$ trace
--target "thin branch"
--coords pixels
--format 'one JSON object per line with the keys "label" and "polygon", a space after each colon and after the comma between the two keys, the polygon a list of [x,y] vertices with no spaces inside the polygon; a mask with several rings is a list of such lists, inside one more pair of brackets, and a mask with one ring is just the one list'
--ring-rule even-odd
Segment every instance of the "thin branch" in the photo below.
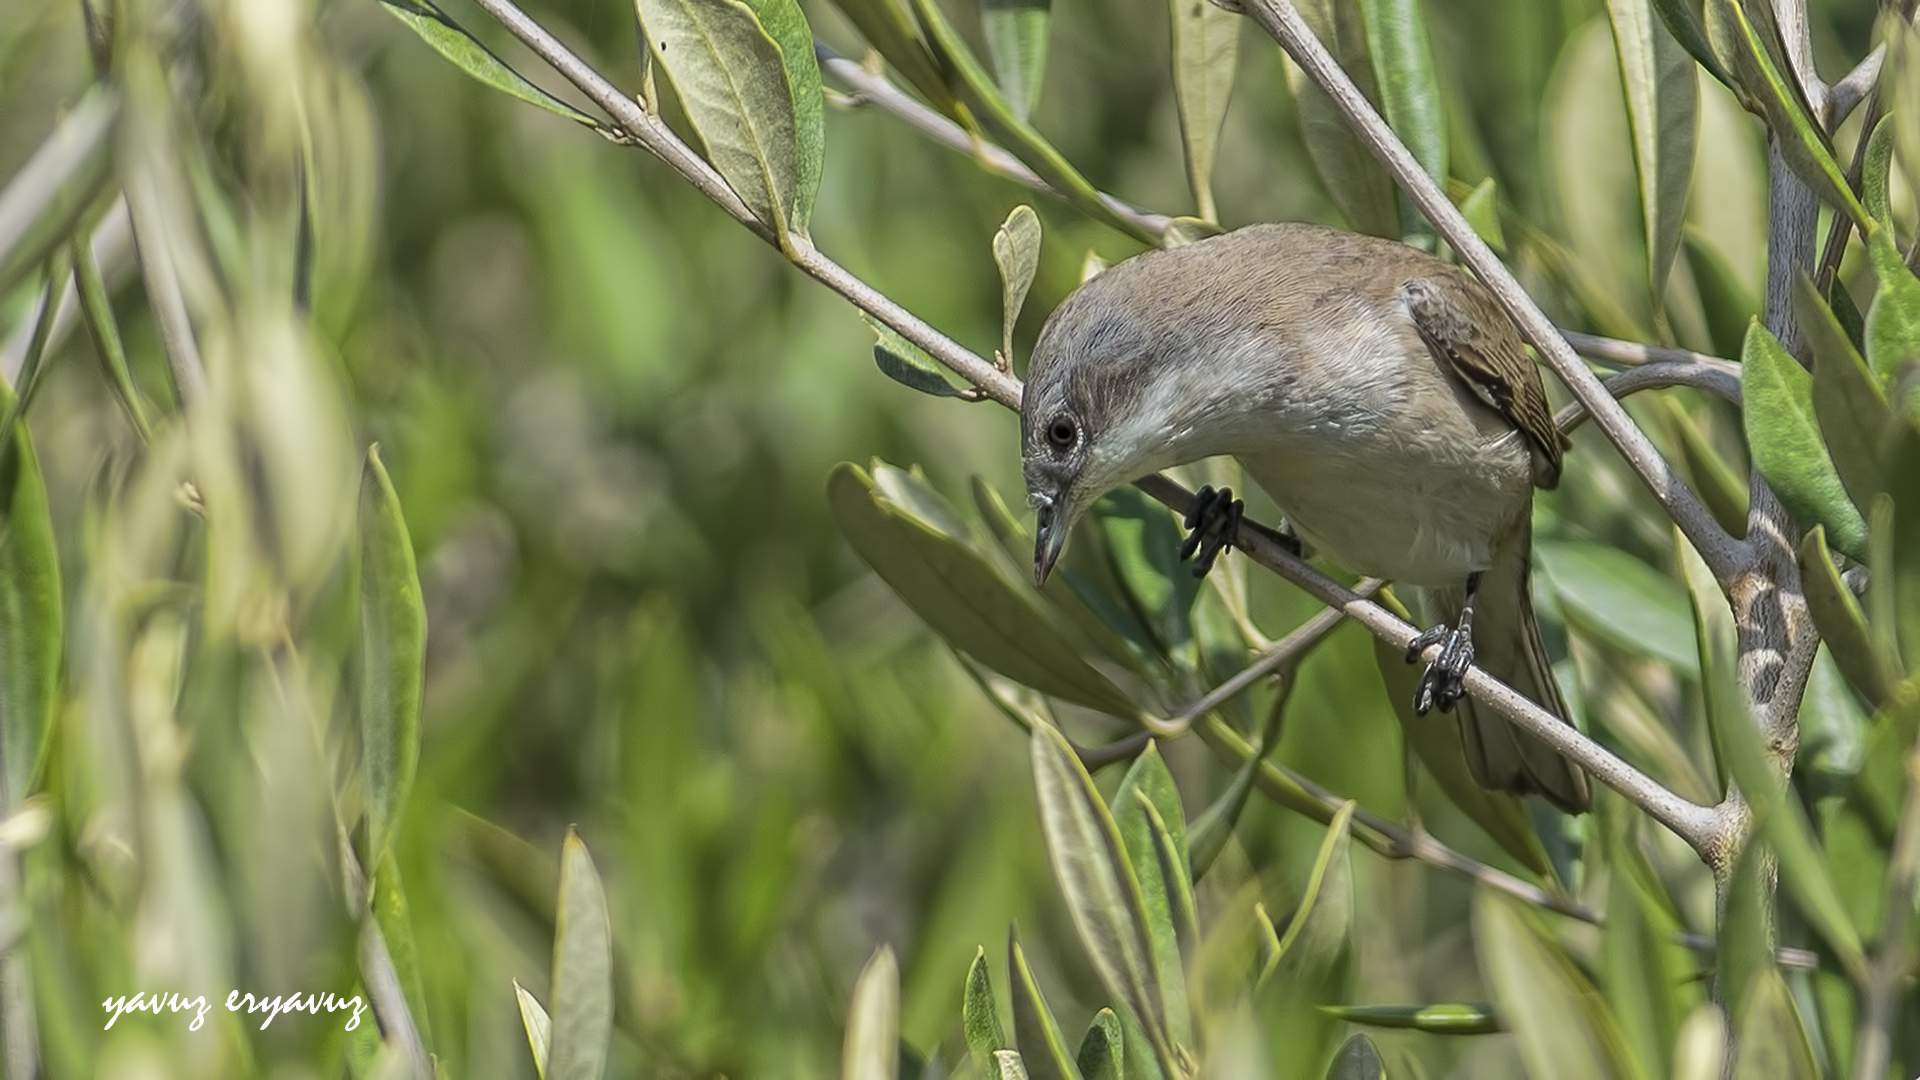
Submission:
{"label": "thin branch", "polygon": [[[1184,733],[1197,718],[1216,709],[1264,677],[1283,667],[1296,663],[1340,625],[1345,617],[1342,612],[1329,608],[1323,610],[1274,645],[1247,667],[1169,719],[1158,721],[1157,736]],[[1355,585],[1356,594],[1370,598],[1384,582],[1378,578],[1369,578]]]}
{"label": "thin branch", "polygon": [[1680,348],[1628,341],[1563,330],[1562,335],[1576,352],[1585,357],[1618,367],[1635,367],[1655,363],[1672,362],[1710,367],[1726,372],[1737,380],[1741,370],[1739,365],[1729,360]]}
{"label": "thin branch", "polygon": [[[1860,103],[1877,86],[1885,59],[1887,47],[1883,44],[1876,47],[1848,74],[1830,88],[1827,100],[1828,115],[1823,119],[1828,135],[1834,134]],[[1871,130],[1870,125],[1862,130],[1862,143]]]}
{"label": "thin branch", "polygon": [[1913,959],[1907,946],[1907,924],[1911,917],[1916,886],[1920,886],[1920,745],[1907,754],[1905,765],[1907,791],[1892,847],[1887,876],[1887,894],[1877,948],[1869,966],[1863,1022],[1856,1035],[1853,1076],[1857,1080],[1877,1080],[1888,1073],[1894,1015],[1900,986],[1906,979]]}
{"label": "thin branch", "polygon": [[[830,47],[816,40],[814,49],[823,70],[854,90],[849,105],[874,104],[947,148],[975,159],[988,172],[1059,198],[1059,194],[1012,153],[972,133],[896,88],[886,77],[834,52]],[[1101,191],[1099,199],[1112,213],[1129,221],[1142,230],[1155,235],[1163,235],[1172,222],[1168,216],[1147,211]]]}
{"label": "thin branch", "polygon": [[1813,54],[1812,37],[1805,0],[1772,0],[1774,16],[1793,76],[1801,88],[1816,120],[1824,123],[1829,112],[1829,89],[1819,76]]}
{"label": "thin branch", "polygon": [[[119,278],[127,263],[127,255],[131,240],[131,225],[125,202],[122,198],[116,202],[93,232],[91,242],[95,259],[110,287]],[[0,348],[0,374],[11,381],[16,381],[30,349],[34,332],[34,319],[30,318],[22,322]],[[80,320],[77,291],[70,275],[59,296],[59,303],[46,345],[47,349],[57,349]]]}
{"label": "thin branch", "polygon": [[1381,161],[1446,240],[1493,293],[1524,336],[1532,342],[1655,496],[1724,585],[1752,561],[1746,545],[1722,529],[1704,504],[1655,449],[1648,438],[1574,354],[1555,327],[1412,156],[1311,31],[1289,0],[1243,0],[1245,8],[1332,99],[1354,132]]}
{"label": "thin branch", "polygon": [[[1631,369],[1606,380],[1603,384],[1616,400],[1644,390],[1681,386],[1686,386],[1712,393],[1738,406],[1742,400],[1738,371],[1731,374],[1714,366],[1676,361],[1659,361]],[[1555,423],[1563,433],[1569,433],[1590,417],[1585,407],[1577,401],[1562,408],[1555,416]]]}

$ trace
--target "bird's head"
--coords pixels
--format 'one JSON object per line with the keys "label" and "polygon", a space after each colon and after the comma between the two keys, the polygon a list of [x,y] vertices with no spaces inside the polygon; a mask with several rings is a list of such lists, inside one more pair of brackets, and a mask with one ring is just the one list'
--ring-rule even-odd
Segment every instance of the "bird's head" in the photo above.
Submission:
{"label": "bird's head", "polygon": [[1151,319],[1128,285],[1127,265],[1105,272],[1080,289],[1054,312],[1043,330],[1032,357],[1021,410],[1023,470],[1030,501],[1037,514],[1034,575],[1037,585],[1045,582],[1060,555],[1070,528],[1103,493],[1174,463],[1175,441],[1165,427],[1172,411],[1154,403],[1170,386],[1158,336],[1149,330]]}

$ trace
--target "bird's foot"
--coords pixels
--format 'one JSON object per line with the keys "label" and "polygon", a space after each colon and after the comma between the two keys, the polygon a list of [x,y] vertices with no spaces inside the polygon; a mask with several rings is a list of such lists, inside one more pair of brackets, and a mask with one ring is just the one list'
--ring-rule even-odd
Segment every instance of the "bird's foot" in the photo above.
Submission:
{"label": "bird's foot", "polygon": [[1413,705],[1416,715],[1424,715],[1437,706],[1443,713],[1451,711],[1455,703],[1465,696],[1464,676],[1473,663],[1474,653],[1470,621],[1463,619],[1461,625],[1455,627],[1442,624],[1429,629],[1418,636],[1408,646],[1406,657],[1408,663],[1414,663],[1429,646],[1442,645],[1440,653],[1422,674],[1416,688]]}
{"label": "bird's foot", "polygon": [[1185,527],[1191,531],[1178,553],[1181,560],[1194,559],[1193,575],[1201,579],[1210,571],[1218,555],[1229,548],[1237,541],[1244,514],[1244,502],[1233,498],[1230,488],[1215,489],[1204,485],[1196,495],[1184,521]]}

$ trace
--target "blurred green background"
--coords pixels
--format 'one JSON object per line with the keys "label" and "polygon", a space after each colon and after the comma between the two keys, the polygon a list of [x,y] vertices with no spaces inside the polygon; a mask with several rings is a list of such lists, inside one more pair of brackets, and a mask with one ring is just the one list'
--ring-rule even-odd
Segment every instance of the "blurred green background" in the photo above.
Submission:
{"label": "blurred green background", "polygon": [[[1016,418],[1000,408],[922,397],[878,375],[856,310],[799,274],[656,162],[470,82],[369,0],[277,5],[306,29],[333,165],[316,180],[323,206],[315,349],[344,403],[355,452],[379,442],[411,529],[430,626],[419,771],[396,842],[430,1044],[450,1077],[534,1076],[511,985],[547,986],[556,851],[576,824],[606,879],[618,949],[619,1010],[609,1075],[823,1076],[835,1072],[851,981],[878,944],[901,956],[905,1041],[955,1064],[963,976],[978,944],[994,956],[1014,923],[1064,1026],[1076,1033],[1105,999],[1058,896],[1035,816],[1026,741],[838,535],[823,495],[828,470],[843,459],[914,465],[959,505],[976,473],[1020,507]],[[1598,0],[1435,0],[1429,18],[1453,113],[1454,177],[1470,185],[1491,176],[1512,217],[1540,234],[1514,258],[1563,324],[1622,336],[1655,337],[1612,42]],[[1114,262],[1139,246],[926,140],[874,107],[828,108],[826,170],[812,233],[821,249],[939,328],[984,354],[998,341],[1000,295],[989,240],[1012,206],[1032,202],[1047,229],[1040,274],[1016,339],[1022,357],[1045,316],[1078,282],[1088,251]],[[1058,0],[1038,125],[1099,188],[1164,213],[1190,213],[1169,69],[1165,4],[1143,0]],[[1353,995],[1363,1001],[1484,1001],[1467,934],[1468,885],[1428,869],[1358,854]],[[1306,665],[1277,758],[1373,811],[1403,817],[1402,750],[1364,632],[1348,626]],[[101,493],[124,481],[137,447],[77,331],[57,347],[29,421],[48,485],[72,611],[81,607]],[[1248,26],[1215,184],[1224,223],[1340,219],[1304,153],[1278,49]],[[11,0],[0,8],[0,176],[11,176],[93,80],[76,2]],[[1719,85],[1705,79],[1691,225],[1754,307],[1764,257],[1762,134]],[[127,1022],[106,1039],[91,1002],[132,990],[136,968],[72,934],[51,951],[41,1023],[73,1032],[49,1055],[58,1075],[85,1075],[141,1040],[184,1040],[172,1019]],[[1583,431],[1569,489],[1543,500],[1543,537],[1620,548],[1669,567],[1672,540],[1618,461]],[[239,885],[215,772],[194,777],[215,871],[207,920],[236,924],[232,987],[263,990],[261,951],[297,883]],[[1278,912],[1298,890],[1322,830],[1256,798],[1241,822],[1238,852]],[[624,87],[639,88],[633,11],[616,0],[531,4],[530,11]],[[210,3],[162,7],[204,21],[208,97],[192,107],[212,144],[242,140],[251,84],[229,72],[233,9]],[[1387,1035],[1381,1045],[1418,1056],[1429,1075],[1512,1075],[1519,1063],[1507,1040]],[[293,1018],[283,1039],[255,1041],[253,1068],[279,1076],[337,1075],[326,1022]],[[127,256],[109,273],[138,381],[165,401],[159,339]],[[1864,52],[1875,8],[1869,0],[1815,3],[1819,51],[1830,71]],[[1728,353],[1682,259],[1669,303],[1673,336],[1691,347]],[[1662,869],[1695,925],[1711,925],[1707,872],[1674,845]],[[1180,742],[1167,750],[1192,811],[1226,781],[1204,748]],[[448,11],[542,86],[578,101],[475,8],[449,2]],[[1295,592],[1253,573],[1257,618],[1276,637],[1312,610]],[[1334,1026],[1300,1011],[1282,1034],[1302,1049],[1294,1076],[1318,1068]],[[1498,866],[1507,856],[1439,804],[1424,809],[1449,841]],[[817,34],[845,55],[864,50],[832,8],[806,4]],[[63,817],[56,845],[74,865],[90,864],[86,821]],[[0,305],[0,332],[17,335],[34,297],[22,287]],[[85,727],[68,705],[55,760],[83,755]],[[1617,642],[1588,643],[1622,671],[1645,666]],[[1557,242],[1581,254],[1574,272],[1539,254]],[[1551,590],[1542,600],[1557,650],[1566,632]],[[85,668],[69,661],[69,701],[85,699]],[[342,956],[338,926],[305,947]],[[94,885],[66,881],[73,911]],[[1677,716],[1684,691],[1656,692]]]}

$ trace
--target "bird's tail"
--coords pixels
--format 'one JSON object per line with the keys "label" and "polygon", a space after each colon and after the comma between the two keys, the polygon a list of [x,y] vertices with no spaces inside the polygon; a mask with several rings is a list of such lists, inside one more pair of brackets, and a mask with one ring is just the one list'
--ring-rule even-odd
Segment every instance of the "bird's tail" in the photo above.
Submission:
{"label": "bird's tail", "polygon": [[[1541,638],[1530,597],[1531,527],[1527,522],[1497,550],[1492,567],[1482,574],[1476,596],[1473,632],[1476,665],[1528,697],[1566,723],[1571,715],[1556,683]],[[1590,806],[1589,782],[1581,769],[1534,736],[1524,732],[1499,715],[1467,698],[1459,702],[1466,760],[1476,781],[1485,788],[1520,794],[1537,793],[1567,813],[1584,813]],[[1464,589],[1427,589],[1427,617],[1455,625],[1464,604]]]}

